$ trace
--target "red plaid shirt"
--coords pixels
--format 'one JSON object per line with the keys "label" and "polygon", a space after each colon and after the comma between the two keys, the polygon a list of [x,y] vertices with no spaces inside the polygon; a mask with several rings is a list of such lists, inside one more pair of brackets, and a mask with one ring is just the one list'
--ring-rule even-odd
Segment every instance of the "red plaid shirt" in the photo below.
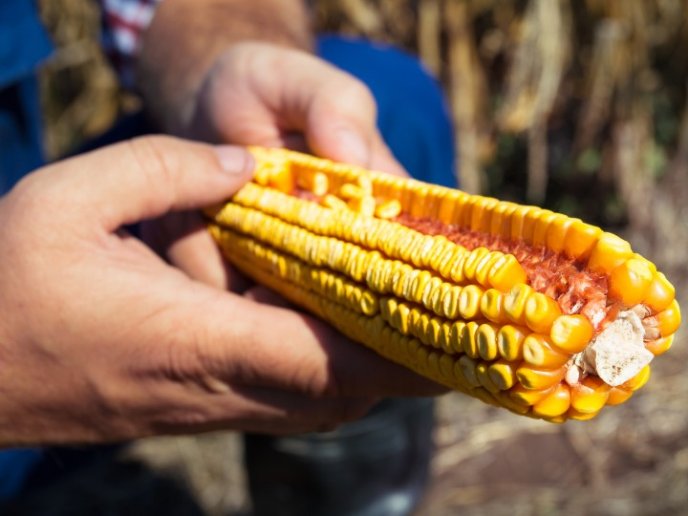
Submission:
{"label": "red plaid shirt", "polygon": [[134,86],[134,78],[133,73],[135,60],[140,46],[141,36],[150,23],[157,5],[161,0],[99,0],[103,16],[103,45],[106,53],[118,72],[123,85],[130,88]]}

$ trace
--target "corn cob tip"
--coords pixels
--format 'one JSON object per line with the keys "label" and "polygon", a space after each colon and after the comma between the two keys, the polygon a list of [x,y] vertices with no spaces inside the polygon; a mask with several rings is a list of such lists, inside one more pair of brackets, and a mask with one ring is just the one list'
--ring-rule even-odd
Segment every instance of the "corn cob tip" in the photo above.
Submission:
{"label": "corn cob tip", "polygon": [[584,350],[574,357],[574,367],[579,367],[583,372],[597,376],[610,386],[615,387],[621,385],[633,377],[652,361],[654,355],[645,348],[644,341],[645,332],[640,318],[636,312],[632,310],[620,312],[616,319],[612,322],[589,343]]}

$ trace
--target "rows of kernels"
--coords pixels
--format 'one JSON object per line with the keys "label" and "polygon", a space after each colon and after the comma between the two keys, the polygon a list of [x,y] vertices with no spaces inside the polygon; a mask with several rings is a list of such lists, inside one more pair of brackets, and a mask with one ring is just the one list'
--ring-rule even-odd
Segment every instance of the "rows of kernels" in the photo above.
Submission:
{"label": "rows of kernels", "polygon": [[[376,181],[385,183],[386,193],[396,191],[403,199],[408,212],[415,216],[436,217],[443,222],[452,223],[478,231],[484,231],[497,235],[521,239],[536,246],[545,246],[555,252],[562,252],[575,259],[588,259],[588,265],[593,269],[613,274],[610,283],[611,295],[629,306],[645,301],[654,313],[661,310],[662,303],[666,304],[673,299],[672,287],[655,270],[648,274],[647,268],[642,262],[632,261],[632,252],[628,243],[611,234],[602,233],[600,229],[571,218],[534,207],[522,207],[488,198],[467,196],[461,192],[448,192],[440,188],[421,184],[401,182],[396,189],[389,188],[389,183],[378,176],[373,175]],[[362,180],[360,170],[345,166],[346,180],[351,181],[356,177],[359,184]],[[489,261],[486,257],[483,262],[482,276],[475,278],[483,284],[487,275]],[[477,265],[471,261],[468,265],[468,281],[477,274],[474,269]],[[505,290],[511,285],[495,284],[495,288]],[[443,271],[445,275],[451,273],[446,265]],[[435,260],[444,265],[448,260]],[[653,285],[651,292],[647,281]],[[461,271],[454,276],[461,276]]]}
{"label": "rows of kernels", "polygon": [[[406,340],[407,346],[413,349],[411,362],[417,369],[434,378],[438,375],[444,383],[472,387],[471,394],[482,399],[490,393],[494,401],[515,411],[522,413],[528,409],[522,406],[524,397],[528,406],[533,405],[532,413],[548,419],[563,413],[564,400],[567,387],[556,386],[562,374],[561,369],[543,370],[521,366],[516,371],[516,365],[503,359],[494,362],[499,350],[497,343],[497,332],[494,326],[488,323],[472,322],[461,326],[461,330],[457,331],[458,324],[454,325],[454,333],[461,333],[461,349],[464,354],[454,363],[449,358],[441,359],[446,355],[428,350],[412,340]],[[453,351],[451,341],[455,338],[449,325],[435,318],[430,318],[427,324],[417,324],[415,333],[419,333],[419,327],[431,335],[423,340],[435,346],[444,339],[443,351]],[[569,415],[579,419],[600,409],[600,401],[604,396],[593,390],[594,395],[582,396],[585,392],[581,390],[576,392],[578,401]],[[401,321],[413,319],[413,308],[397,311],[402,317],[392,325],[403,331],[414,333],[410,327]],[[555,385],[555,391],[535,402],[541,391]],[[512,406],[497,392],[508,389]],[[453,363],[455,372],[459,371],[458,376],[448,379],[447,374]],[[643,375],[639,375],[635,385],[625,385],[627,389],[637,388],[643,380]],[[420,321],[429,319],[418,314],[415,320]],[[281,271],[290,271],[289,267],[275,267]],[[618,401],[618,394],[612,401]],[[296,279],[300,277],[291,275]]]}
{"label": "rows of kernels", "polygon": [[219,230],[213,227],[215,237],[226,252],[241,256],[246,259],[255,261],[255,265],[271,271],[276,276],[292,283],[303,284],[312,290],[326,297],[339,300],[353,310],[358,311],[366,315],[375,315],[380,307],[377,294],[349,280],[345,277],[325,269],[316,268],[262,244],[256,240],[228,230]]}
{"label": "rows of kernels", "polygon": [[[456,253],[456,248],[452,248],[452,244],[442,237],[424,237],[419,235],[409,236],[411,246],[402,240],[399,249],[404,260],[411,260],[416,266],[423,267],[438,268],[440,272],[465,282],[476,281],[480,283],[489,283],[492,278],[498,278],[498,274],[492,273],[490,269],[499,271],[497,264],[503,265],[507,259],[500,261],[498,257],[505,256],[498,253],[490,253],[483,249],[473,250],[463,261],[463,270],[458,270],[458,267],[449,267],[447,257],[452,256],[452,252]],[[548,331],[548,327],[557,317],[556,303],[552,300],[544,301],[547,309],[542,310],[543,300],[548,298],[540,297],[540,303],[530,299],[530,304],[533,308],[530,313],[530,317],[526,322],[533,330],[544,333]],[[510,255],[506,255],[519,271],[521,265]],[[512,322],[525,322],[511,317]],[[500,287],[505,289],[505,285],[495,282]],[[513,278],[513,275],[504,274],[504,276]],[[439,298],[434,297],[435,303]]]}
{"label": "rows of kernels", "polygon": [[[556,252],[562,251],[574,259],[588,259],[588,265],[593,269],[610,273],[633,255],[627,242],[580,221],[534,207],[522,207],[488,198],[469,196],[461,192],[449,191],[415,182],[393,181],[380,174],[372,174],[372,190],[376,192],[384,190],[385,195],[397,193],[404,201],[403,211],[416,210],[418,216],[435,216],[445,223],[450,223],[476,230],[523,240],[534,245],[543,245]],[[327,162],[293,153],[274,153],[271,158],[273,168],[296,166],[300,171],[317,170],[339,177],[338,183],[368,181],[368,176],[360,169]],[[615,275],[618,281],[611,281],[612,292],[629,306],[633,304],[629,298],[624,298],[624,292],[639,290],[622,288],[636,280],[637,273],[618,270]],[[660,311],[651,294],[647,293],[648,301],[654,312]],[[646,282],[647,274],[642,274],[639,283],[642,288]],[[662,298],[664,302],[669,294],[665,292]],[[632,264],[624,269],[638,268]],[[377,183],[383,184],[379,189]],[[635,298],[642,297],[636,293]]]}
{"label": "rows of kernels", "polygon": [[[526,361],[515,369],[516,382],[511,391],[521,388],[533,393],[555,384],[563,368],[546,369],[538,365],[557,363],[583,347],[591,327],[583,316],[563,316],[548,302],[535,296],[525,281],[505,284],[496,279],[500,258],[480,251],[478,260],[460,246],[452,247],[407,233],[391,240],[402,241],[402,245],[379,243],[379,249],[390,258],[397,258],[434,271],[421,280],[414,267],[392,270],[392,260],[382,260],[374,267],[382,269],[377,280],[383,281],[385,288],[393,289],[398,279],[408,287],[415,284],[415,296],[426,309],[441,317],[470,315],[500,324],[513,323],[500,328],[496,336],[496,347],[501,361],[505,354],[523,361],[524,340],[530,336],[527,354],[533,364]],[[438,218],[443,222],[545,246],[575,259],[586,260],[593,269],[610,273],[622,266],[616,273],[617,285],[633,285],[638,282],[634,272],[637,267],[648,269],[647,264],[640,260],[640,265],[626,264],[629,259],[636,259],[627,243],[579,221],[532,207],[521,207],[493,200],[397,180],[390,180],[373,174],[372,189],[376,196],[397,199],[406,214],[420,198],[427,209],[415,208],[415,216]],[[671,335],[680,321],[680,314],[673,298],[673,287],[651,266],[652,277],[648,283],[646,273],[640,283],[647,284],[641,300],[653,312],[642,322],[656,338],[647,347],[655,352],[665,351],[671,344]],[[483,379],[475,385],[477,397],[489,397],[496,384],[480,355],[477,343],[482,342],[483,352],[492,357],[489,342],[477,337],[481,323],[475,321],[464,324],[459,332],[456,325],[444,327],[436,316],[426,325],[431,336],[427,341],[446,352],[456,349],[456,341],[461,340],[460,352],[470,353],[475,361],[473,374]],[[322,167],[321,172],[328,174],[331,189],[350,182],[360,186],[360,171],[351,167]],[[451,364],[443,353],[414,348],[414,360],[429,361],[423,366],[446,376]],[[342,218],[343,224],[334,229],[350,241],[362,232],[368,242],[376,242],[372,235],[385,233],[371,230],[370,226]],[[609,403],[620,401],[630,391],[624,386],[609,393]],[[571,406],[566,414],[577,419],[585,419],[590,414]],[[461,284],[448,296],[450,286],[437,277],[435,273]],[[471,282],[479,283],[480,307],[474,306],[476,292]],[[328,225],[319,220],[311,230],[317,232]],[[542,416],[555,420],[562,417],[549,410]],[[353,260],[358,266],[358,277],[364,276],[361,260]],[[404,249],[413,249],[413,256],[400,257]],[[539,332],[539,339],[529,335],[531,331]],[[370,287],[371,273],[365,278]],[[503,274],[507,279],[513,275]],[[409,317],[414,317],[410,308]]]}

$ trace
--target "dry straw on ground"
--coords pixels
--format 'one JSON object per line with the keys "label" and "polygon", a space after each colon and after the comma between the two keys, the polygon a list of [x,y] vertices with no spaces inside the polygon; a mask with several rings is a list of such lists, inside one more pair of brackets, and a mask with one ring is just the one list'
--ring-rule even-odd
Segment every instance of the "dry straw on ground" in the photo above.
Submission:
{"label": "dry straw on ground", "polygon": [[[454,115],[461,181],[464,188],[511,199],[536,201],[623,232],[642,253],[652,258],[676,282],[679,298],[685,303],[688,202],[688,107],[686,100],[688,57],[688,11],[684,0],[519,0],[325,0],[313,3],[318,27],[389,41],[418,54],[444,84]],[[658,360],[650,384],[627,404],[608,410],[592,422],[556,426],[506,414],[459,395],[444,396],[439,405],[433,481],[420,514],[436,515],[593,514],[607,515],[688,514],[688,352],[681,332],[668,358]],[[42,504],[54,514],[90,513],[93,508],[126,508],[129,514],[148,514],[151,502],[168,514],[238,514],[247,508],[237,437],[231,433],[199,437],[148,439],[134,445],[123,457],[122,475],[114,465],[87,479],[77,479],[23,505],[25,515]],[[95,43],[97,14],[87,0],[43,1],[45,15],[61,45],[44,78],[45,107],[48,118],[48,146],[53,156],[66,151],[79,141],[104,129],[131,102],[122,96]],[[143,468],[124,462],[132,458],[145,464]]]}

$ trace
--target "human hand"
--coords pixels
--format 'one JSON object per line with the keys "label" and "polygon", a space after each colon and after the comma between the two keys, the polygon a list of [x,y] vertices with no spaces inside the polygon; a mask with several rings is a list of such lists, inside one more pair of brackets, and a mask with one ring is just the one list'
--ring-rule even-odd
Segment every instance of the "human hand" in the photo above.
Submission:
{"label": "human hand", "polygon": [[376,103],[366,85],[351,75],[306,52],[265,43],[248,42],[234,44],[218,57],[206,76],[196,96],[195,106],[189,122],[188,134],[207,141],[278,147],[284,146],[298,150],[309,150],[317,155],[399,175],[407,175],[388,149],[376,127]]}
{"label": "human hand", "polygon": [[435,394],[439,387],[347,340],[323,324],[303,314],[264,304],[194,282],[121,228],[125,225],[174,211],[188,210],[224,200],[249,179],[253,160],[239,147],[214,147],[155,136],[135,140],[49,166],[30,175],[0,201],[0,348],[0,445],[113,441],[160,433],[195,432],[222,428],[281,433],[327,428],[362,414],[378,396]]}
{"label": "human hand", "polygon": [[[198,90],[193,111],[183,133],[194,138],[212,142],[281,147],[311,151],[317,155],[399,175],[406,174],[383,141],[376,127],[376,104],[367,87],[357,79],[314,56],[303,51],[265,43],[236,43],[216,59]],[[145,226],[145,239],[159,252],[194,278],[220,288],[241,290],[247,286],[222,260],[218,249],[206,231],[203,222],[194,215],[174,215],[152,226]]]}

